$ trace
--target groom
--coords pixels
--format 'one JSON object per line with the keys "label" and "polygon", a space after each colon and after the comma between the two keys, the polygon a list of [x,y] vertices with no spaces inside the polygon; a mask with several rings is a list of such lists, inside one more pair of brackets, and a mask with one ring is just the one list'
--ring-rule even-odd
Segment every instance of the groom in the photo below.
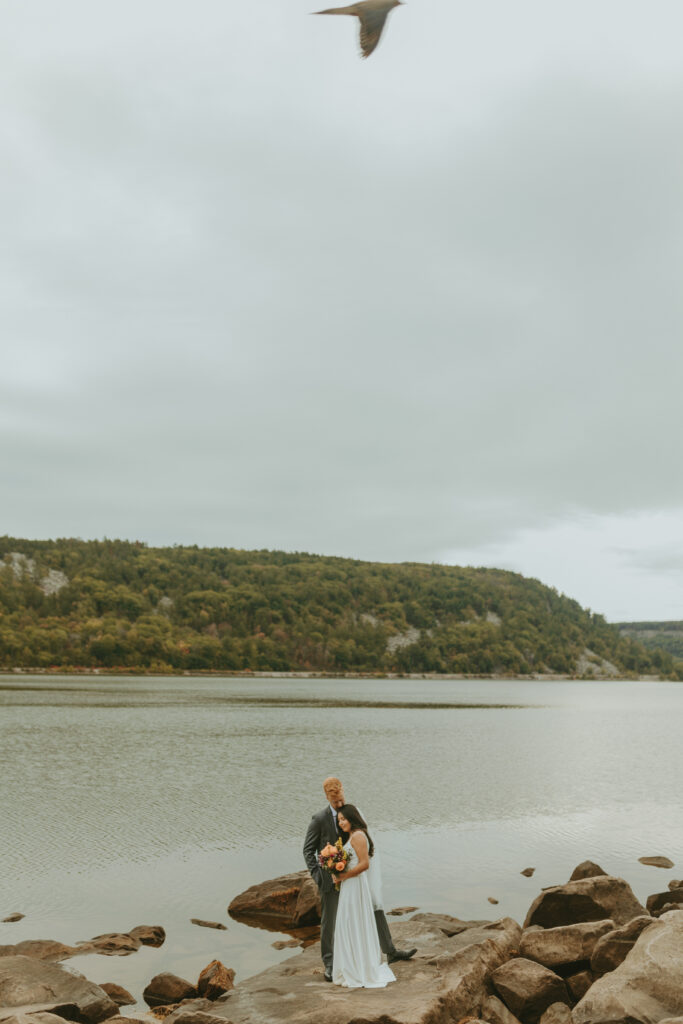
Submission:
{"label": "groom", "polygon": [[[318,862],[318,854],[328,843],[335,844],[340,837],[344,844],[350,837],[337,826],[337,812],[346,802],[341,781],[335,777],[328,777],[322,785],[329,804],[313,817],[307,831],[303,849],[305,861],[311,875],[319,888],[321,900],[321,953],[324,966],[325,981],[332,982],[333,949],[334,933],[339,895],[329,874],[323,871]],[[382,950],[386,955],[389,964],[399,960],[408,960],[416,953],[416,948],[406,951],[398,950],[394,945],[383,909],[374,911],[379,942]]]}

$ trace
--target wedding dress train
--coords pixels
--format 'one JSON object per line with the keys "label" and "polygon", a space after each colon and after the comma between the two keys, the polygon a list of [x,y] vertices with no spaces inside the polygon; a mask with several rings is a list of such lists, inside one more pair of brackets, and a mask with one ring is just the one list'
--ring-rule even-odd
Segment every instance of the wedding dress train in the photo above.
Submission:
{"label": "wedding dress train", "polygon": [[[350,988],[381,988],[395,980],[395,976],[387,964],[382,962],[382,955],[377,933],[374,910],[381,906],[380,887],[377,864],[373,865],[373,856],[368,870],[341,883],[334,935],[333,970],[333,983]],[[345,847],[350,855],[348,868],[358,865],[358,858],[350,842]],[[367,842],[364,833],[360,832],[363,841]]]}

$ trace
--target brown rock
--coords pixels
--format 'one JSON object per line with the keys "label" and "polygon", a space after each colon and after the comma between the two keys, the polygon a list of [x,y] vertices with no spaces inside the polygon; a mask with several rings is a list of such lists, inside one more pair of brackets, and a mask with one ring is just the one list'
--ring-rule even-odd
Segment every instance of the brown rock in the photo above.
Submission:
{"label": "brown rock", "polygon": [[546,928],[610,918],[618,925],[624,924],[635,917],[645,915],[645,909],[638,901],[630,887],[623,879],[605,875],[588,877],[544,890],[531,905],[525,921],[525,929],[534,924]]}
{"label": "brown rock", "polygon": [[272,947],[278,950],[297,947],[301,944],[299,940],[295,939],[288,940],[279,940],[272,943],[271,944]]}
{"label": "brown rock", "polygon": [[66,959],[80,952],[78,948],[69,946],[54,940],[26,940],[11,946],[0,946],[0,956],[26,956],[41,960],[56,962]]}
{"label": "brown rock", "polygon": [[178,1003],[152,1008],[151,1013],[156,1017],[163,1020],[165,1024],[176,1024],[177,1019],[181,1017],[201,1012],[212,1013],[214,1004],[210,1000],[202,998],[196,998],[192,999],[184,999]]}
{"label": "brown rock", "polygon": [[103,983],[100,986],[118,1006],[131,1005],[135,1005],[137,1000],[124,988],[114,983]]}
{"label": "brown rock", "polygon": [[444,914],[437,914],[423,913],[414,915],[409,921],[418,925],[427,925],[432,929],[438,929],[449,938],[475,928],[486,927],[492,923],[484,920],[468,921],[463,920]]}
{"label": "brown rock", "polygon": [[667,869],[672,869],[675,865],[669,858],[660,856],[647,856],[645,857],[640,857],[639,862],[644,865]]}
{"label": "brown rock", "polygon": [[519,1019],[524,1024],[536,1024],[546,1009],[555,1002],[569,1003],[569,997],[564,981],[550,970],[535,962],[522,958],[514,958],[496,969],[491,976],[491,982],[505,1004]]}
{"label": "brown rock", "polygon": [[165,929],[161,926],[137,926],[128,933],[131,937],[139,939],[142,945],[158,948],[164,944],[166,936]]}
{"label": "brown rock", "polygon": [[667,903],[659,909],[653,912],[652,916],[655,918],[658,918],[671,911],[675,911],[683,909],[683,904],[679,903]]}
{"label": "brown rock", "polygon": [[545,1011],[540,1020],[540,1024],[571,1024],[571,1012],[568,1006],[563,1003],[554,1003]]}
{"label": "brown rock", "polygon": [[22,1007],[26,1013],[26,1007],[32,1004],[42,1004],[41,1008],[50,1011],[66,1005],[75,1005],[77,1016],[88,1024],[93,1024],[118,1013],[117,1006],[100,987],[82,977],[66,971],[56,965],[25,956],[9,956],[0,959],[0,1007]]}
{"label": "brown rock", "polygon": [[237,920],[248,919],[256,919],[265,927],[285,928],[318,923],[320,919],[320,903],[318,889],[307,871],[302,871],[267,881],[251,887],[233,899],[228,908],[228,913]]}
{"label": "brown rock", "polygon": [[587,860],[578,865],[574,870],[570,878],[570,882],[586,878],[606,875],[606,872],[598,865],[594,862]]}
{"label": "brown rock", "polygon": [[524,876],[527,877],[532,877],[536,869],[532,867],[531,867],[523,869],[520,873]]}
{"label": "brown rock", "polygon": [[573,1001],[578,1002],[587,992],[595,980],[591,970],[583,970],[565,977],[565,983]]}
{"label": "brown rock", "polygon": [[488,902],[496,906],[499,902],[499,900],[493,897],[488,897]]}
{"label": "brown rock", "polygon": [[204,927],[220,930],[227,930],[227,926],[222,923],[192,918],[194,919],[190,919],[193,924]]}
{"label": "brown rock", "polygon": [[141,943],[140,939],[128,933],[107,933],[96,937],[79,945],[78,953],[96,952],[102,955],[119,956],[127,956],[141,948]]}
{"label": "brown rock", "polygon": [[198,994],[197,989],[187,981],[169,972],[162,972],[154,977],[143,991],[143,998],[149,1007],[157,1007],[177,1003],[182,1000],[195,998]]}
{"label": "brown rock", "polygon": [[[32,1013],[27,1013],[23,1007],[17,1012],[13,1012],[10,1016],[4,1017],[0,1017],[2,1024],[64,1024],[64,1017],[58,1015],[47,1011],[39,1011]],[[115,1020],[115,1018],[109,1018],[109,1020]]]}
{"label": "brown rock", "polygon": [[646,915],[634,919],[619,928],[607,933],[598,940],[591,955],[591,970],[598,976],[612,971],[621,964],[643,931],[653,923],[653,918]]}
{"label": "brown rock", "polygon": [[174,1018],[172,1024],[225,1024],[225,1018],[216,1015],[206,1011],[184,1011]]}
{"label": "brown rock", "polygon": [[16,1015],[33,1019],[39,1015],[50,1016],[57,1016],[61,1023],[64,1019],[73,1020],[79,1020],[79,1010],[77,1004],[58,1000],[46,1003],[22,1005],[17,1007],[5,1006],[0,1005],[0,1022],[4,1023]]}
{"label": "brown rock", "polygon": [[647,910],[654,915],[662,911],[667,904],[676,904],[683,903],[683,888],[682,888],[649,895],[646,902]]}
{"label": "brown rock", "polygon": [[667,886],[669,890],[674,890],[679,888],[683,888],[683,880],[674,880],[668,881]]}
{"label": "brown rock", "polygon": [[489,995],[482,1002],[480,1011],[483,1018],[492,1024],[521,1024],[518,1020],[498,997],[494,995]]}
{"label": "brown rock", "polygon": [[575,1007],[573,1013],[574,1024],[605,1024],[617,1021],[641,1022],[648,1024],[659,1022],[664,1018],[683,1014],[683,914],[673,912],[655,921],[643,931],[625,960],[613,971],[598,979]]}
{"label": "brown rock", "polygon": [[234,988],[235,971],[227,968],[218,960],[214,960],[200,972],[197,986],[198,996],[211,1000],[215,999]]}
{"label": "brown rock", "polygon": [[2,919],[2,923],[14,923],[24,919],[25,915],[19,912],[15,912]]}
{"label": "brown rock", "polygon": [[406,906],[404,907],[400,907],[394,908],[387,912],[387,916],[399,916],[416,911],[419,907],[411,906]]}
{"label": "brown rock", "polygon": [[614,922],[608,919],[603,921],[587,922],[544,929],[533,928],[523,933],[519,949],[521,956],[539,963],[550,968],[590,960],[595,945],[602,936],[614,932]]}

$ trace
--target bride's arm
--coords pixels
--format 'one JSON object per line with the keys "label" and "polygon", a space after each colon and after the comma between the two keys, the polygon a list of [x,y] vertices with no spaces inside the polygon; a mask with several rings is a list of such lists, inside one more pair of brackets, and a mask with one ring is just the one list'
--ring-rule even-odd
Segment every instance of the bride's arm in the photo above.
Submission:
{"label": "bride's arm", "polygon": [[343,881],[356,876],[368,870],[370,865],[369,860],[368,845],[365,833],[358,831],[351,835],[350,841],[352,846],[358,857],[358,864],[340,875],[338,880]]}

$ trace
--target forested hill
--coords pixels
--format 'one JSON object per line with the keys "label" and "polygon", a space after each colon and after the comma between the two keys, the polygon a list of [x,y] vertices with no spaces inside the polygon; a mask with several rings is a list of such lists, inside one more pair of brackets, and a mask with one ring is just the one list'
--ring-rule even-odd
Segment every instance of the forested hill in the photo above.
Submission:
{"label": "forested hill", "polygon": [[678,659],[683,659],[683,621],[660,621],[626,622],[618,623],[617,625],[622,635],[633,638],[649,649],[666,651]]}
{"label": "forested hill", "polygon": [[271,671],[517,674],[556,672],[582,675],[675,674],[671,655],[647,649],[580,605],[537,581],[506,571],[419,564],[384,564],[295,553],[188,547],[157,548],[121,541],[32,541],[5,537],[0,539],[0,667],[90,668],[157,671]]}

